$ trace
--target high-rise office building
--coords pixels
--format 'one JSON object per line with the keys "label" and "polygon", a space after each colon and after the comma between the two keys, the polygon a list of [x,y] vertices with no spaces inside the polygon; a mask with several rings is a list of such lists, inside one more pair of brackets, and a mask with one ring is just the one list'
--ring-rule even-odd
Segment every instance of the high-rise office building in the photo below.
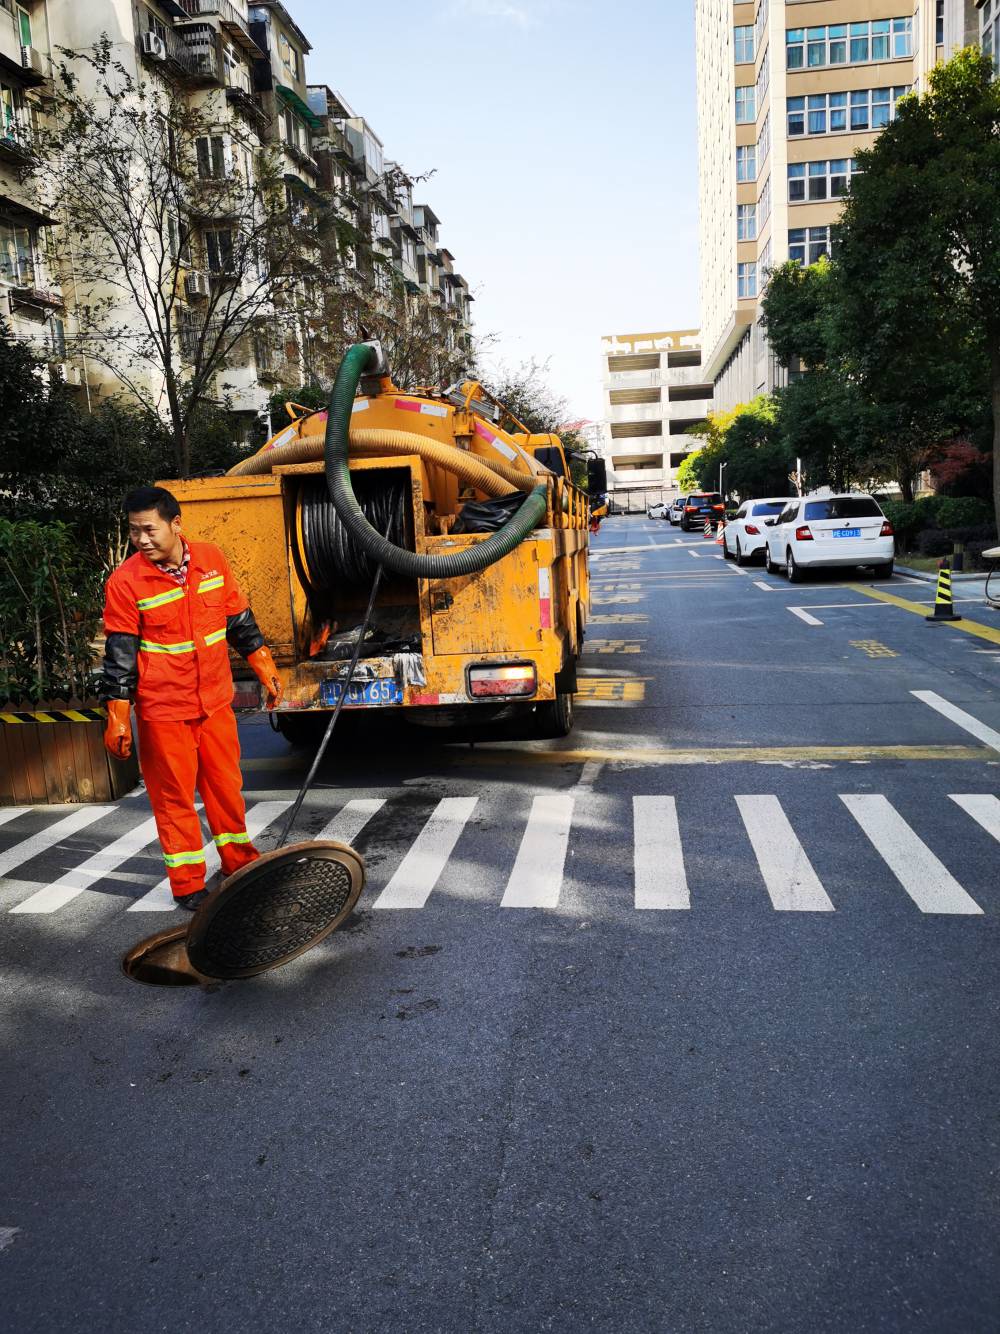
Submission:
{"label": "high-rise office building", "polygon": [[[994,34],[983,3],[963,0],[696,0],[696,46],[700,188],[700,259],[703,373],[714,386],[714,406],[727,410],[781,384],[782,372],[771,357],[760,319],[760,303],[770,269],[790,259],[809,265],[830,252],[832,235],[856,164],[856,157],[893,118],[899,97],[925,87],[930,68],[966,44],[987,43]],[[985,1],[1000,11],[1000,0]]]}

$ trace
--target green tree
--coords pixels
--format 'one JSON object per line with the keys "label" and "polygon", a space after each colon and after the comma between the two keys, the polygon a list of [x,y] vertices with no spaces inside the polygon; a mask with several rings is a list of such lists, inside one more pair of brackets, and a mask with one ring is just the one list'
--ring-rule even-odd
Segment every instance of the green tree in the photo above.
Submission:
{"label": "green tree", "polygon": [[725,465],[723,482],[726,492],[742,499],[767,494],[787,494],[789,487],[789,474],[794,461],[780,428],[777,401],[771,396],[759,396],[747,404],[743,404],[728,412],[711,413],[703,427],[693,429],[705,442],[704,447],[689,459],[692,471],[703,489],[714,489],[718,486],[720,466]]}
{"label": "green tree", "polygon": [[976,48],[967,48],[931,72],[927,94],[902,99],[895,119],[858,158],[863,173],[854,177],[842,220],[837,261],[838,333],[844,363],[880,411],[874,430],[883,437],[910,432],[919,445],[950,435],[975,408],[976,397],[988,386],[992,404],[994,506],[1000,523],[1000,236],[1000,82],[994,81],[991,60]]}
{"label": "green tree", "polygon": [[683,459],[676,472],[676,484],[680,493],[684,493],[698,489],[700,484],[699,480],[698,463],[702,450],[694,450]]}

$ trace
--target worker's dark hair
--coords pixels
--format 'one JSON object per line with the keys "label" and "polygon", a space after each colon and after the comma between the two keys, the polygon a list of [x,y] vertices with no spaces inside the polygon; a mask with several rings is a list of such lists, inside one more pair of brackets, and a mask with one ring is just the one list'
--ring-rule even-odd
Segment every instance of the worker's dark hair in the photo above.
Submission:
{"label": "worker's dark hair", "polygon": [[180,506],[174,495],[164,488],[145,485],[135,488],[126,495],[123,505],[126,515],[149,510],[156,509],[162,519],[169,522],[180,515]]}

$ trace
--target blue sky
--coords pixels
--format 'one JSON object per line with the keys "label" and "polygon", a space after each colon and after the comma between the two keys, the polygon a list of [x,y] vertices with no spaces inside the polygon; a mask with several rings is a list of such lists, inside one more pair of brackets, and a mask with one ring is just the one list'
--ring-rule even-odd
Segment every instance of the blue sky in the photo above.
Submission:
{"label": "blue sky", "polygon": [[477,333],[498,335],[496,357],[513,366],[531,357],[550,361],[549,384],[568,401],[571,416],[600,416],[600,336],[611,331],[697,327],[697,171],[693,0],[445,0],[349,5],[328,0],[285,0],[288,8],[313,45],[307,77],[337,89],[383,139],[387,154],[413,173],[436,172],[416,193],[442,218],[442,238],[474,291]]}

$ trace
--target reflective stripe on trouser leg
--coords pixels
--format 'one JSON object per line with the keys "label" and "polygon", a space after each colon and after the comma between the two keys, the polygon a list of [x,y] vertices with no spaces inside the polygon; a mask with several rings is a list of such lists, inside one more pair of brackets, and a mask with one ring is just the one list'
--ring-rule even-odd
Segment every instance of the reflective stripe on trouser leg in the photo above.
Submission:
{"label": "reflective stripe on trouser leg", "polygon": [[204,888],[205,880],[205,863],[201,825],[194,807],[195,786],[197,773],[197,723],[178,721],[144,721],[140,714],[138,718],[138,735],[141,766],[157,827],[172,892],[177,898]]}
{"label": "reflective stripe on trouser leg", "polygon": [[242,794],[242,777],[239,764],[240,751],[236,720],[231,708],[227,706],[203,720],[199,729],[197,759],[197,785],[204,804],[207,819],[218,849],[223,871],[226,876],[260,856],[245,829],[245,806]]}

